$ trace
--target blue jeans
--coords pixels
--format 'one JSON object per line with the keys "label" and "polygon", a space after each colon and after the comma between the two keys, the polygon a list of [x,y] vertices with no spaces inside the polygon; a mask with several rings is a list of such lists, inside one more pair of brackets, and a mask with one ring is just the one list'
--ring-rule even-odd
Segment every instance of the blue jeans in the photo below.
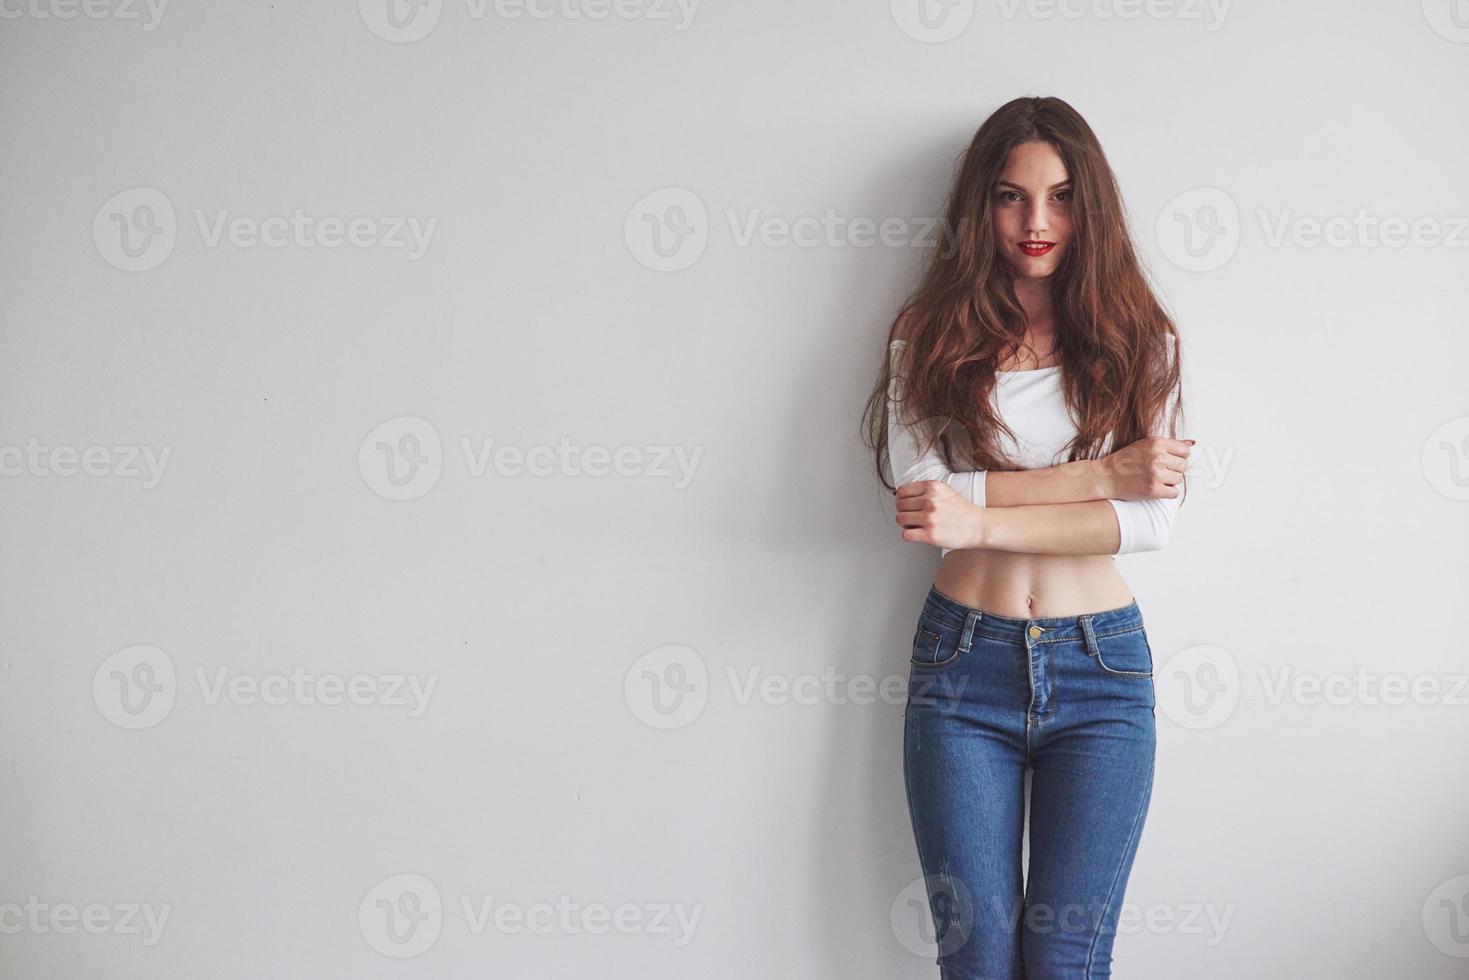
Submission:
{"label": "blue jeans", "polygon": [[[1071,616],[1019,620],[964,605],[930,587],[914,632],[905,718],[904,768],[908,803],[926,887],[941,980],[1078,980],[1110,977],[1112,945],[1124,894],[1151,797],[1155,752],[1155,698],[1151,650],[1136,600],[1122,608]],[[1028,872],[1021,881],[1025,769],[1031,770]]]}

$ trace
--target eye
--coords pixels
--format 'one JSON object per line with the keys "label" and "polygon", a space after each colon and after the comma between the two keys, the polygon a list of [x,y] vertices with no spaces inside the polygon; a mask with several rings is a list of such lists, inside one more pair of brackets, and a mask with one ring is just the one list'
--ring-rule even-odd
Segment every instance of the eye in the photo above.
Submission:
{"label": "eye", "polygon": [[1065,202],[1069,202],[1072,198],[1072,191],[1068,189],[1068,190],[1059,191],[1055,196],[1058,201]]}
{"label": "eye", "polygon": [[1020,195],[1015,191],[1007,189],[1001,189],[998,193],[999,199],[1006,202],[1017,201],[1020,199]]}

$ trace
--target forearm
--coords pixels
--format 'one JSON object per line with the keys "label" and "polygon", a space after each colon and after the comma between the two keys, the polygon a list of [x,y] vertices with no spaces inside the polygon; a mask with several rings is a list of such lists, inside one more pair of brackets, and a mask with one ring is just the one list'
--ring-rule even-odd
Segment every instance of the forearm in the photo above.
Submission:
{"label": "forearm", "polygon": [[1114,555],[1120,547],[1120,530],[1117,516],[1111,503],[1105,499],[1088,501],[975,508],[976,540],[972,547],[1009,552],[1049,555]]}
{"label": "forearm", "polygon": [[1082,459],[1043,468],[1006,471],[986,471],[985,478],[985,507],[1005,507],[1105,500],[1110,495],[1105,473],[1098,460]]}

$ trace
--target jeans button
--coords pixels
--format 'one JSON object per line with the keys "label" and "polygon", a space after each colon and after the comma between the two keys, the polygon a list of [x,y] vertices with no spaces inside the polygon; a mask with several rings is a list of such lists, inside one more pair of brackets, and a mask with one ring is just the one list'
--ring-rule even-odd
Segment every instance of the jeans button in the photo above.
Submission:
{"label": "jeans button", "polygon": [[1031,639],[1035,639],[1039,637],[1043,631],[1041,627],[1033,625],[1029,629],[1029,635]]}

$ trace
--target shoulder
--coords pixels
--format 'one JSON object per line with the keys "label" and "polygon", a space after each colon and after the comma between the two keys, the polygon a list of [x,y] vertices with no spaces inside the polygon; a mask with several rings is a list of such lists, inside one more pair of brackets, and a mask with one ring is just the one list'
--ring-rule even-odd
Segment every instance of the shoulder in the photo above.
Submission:
{"label": "shoulder", "polygon": [[909,305],[899,312],[892,325],[891,333],[892,343],[904,343],[922,334],[922,323],[919,314]]}

